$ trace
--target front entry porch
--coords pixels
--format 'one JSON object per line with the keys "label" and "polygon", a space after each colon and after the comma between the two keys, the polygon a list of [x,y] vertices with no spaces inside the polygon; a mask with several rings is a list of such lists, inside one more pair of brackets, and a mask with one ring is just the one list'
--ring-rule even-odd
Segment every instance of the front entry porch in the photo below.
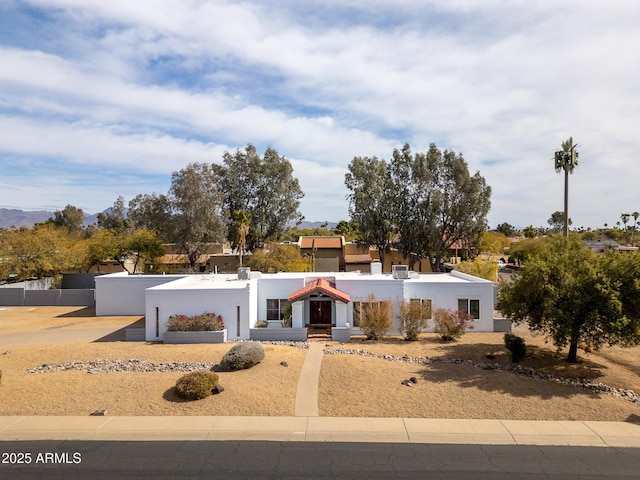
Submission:
{"label": "front entry porch", "polygon": [[322,335],[334,337],[334,332],[339,331],[340,341],[345,341],[345,338],[351,338],[347,331],[347,306],[351,300],[349,295],[336,289],[334,283],[324,278],[311,280],[306,286],[290,294],[288,300],[292,305],[292,327],[306,327],[309,335]]}

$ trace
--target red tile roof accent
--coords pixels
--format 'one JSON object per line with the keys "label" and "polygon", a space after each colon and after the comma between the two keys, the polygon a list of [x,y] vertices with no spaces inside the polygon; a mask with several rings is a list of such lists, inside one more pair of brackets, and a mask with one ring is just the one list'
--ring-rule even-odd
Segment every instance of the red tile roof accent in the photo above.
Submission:
{"label": "red tile roof accent", "polygon": [[329,248],[342,249],[342,236],[302,236],[300,243],[300,248],[306,249],[315,248]]}
{"label": "red tile roof accent", "polygon": [[310,282],[302,288],[291,293],[288,298],[288,302],[294,302],[303,297],[308,296],[318,291],[323,293],[334,299],[346,303],[350,303],[350,296],[347,294],[336,289],[334,284],[325,279],[319,278]]}

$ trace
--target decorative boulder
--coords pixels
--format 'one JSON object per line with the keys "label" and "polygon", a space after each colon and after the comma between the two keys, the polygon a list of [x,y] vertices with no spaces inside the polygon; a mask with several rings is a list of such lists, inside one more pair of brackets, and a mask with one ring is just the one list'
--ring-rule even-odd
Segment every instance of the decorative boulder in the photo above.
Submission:
{"label": "decorative boulder", "polygon": [[225,372],[247,369],[252,367],[264,359],[265,355],[263,347],[261,343],[248,341],[249,342],[241,342],[232,347],[223,357],[219,367],[220,371]]}

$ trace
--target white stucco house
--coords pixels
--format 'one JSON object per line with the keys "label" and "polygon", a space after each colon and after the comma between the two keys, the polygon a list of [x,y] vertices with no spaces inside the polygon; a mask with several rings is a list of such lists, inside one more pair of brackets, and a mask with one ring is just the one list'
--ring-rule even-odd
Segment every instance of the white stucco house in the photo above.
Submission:
{"label": "white stucco house", "polygon": [[[324,328],[334,339],[348,341],[350,335],[360,333],[358,326],[360,308],[372,293],[377,301],[391,302],[394,307],[402,300],[429,302],[433,311],[438,308],[462,310],[474,317],[474,331],[494,331],[494,286],[492,282],[455,271],[448,273],[411,273],[403,266],[397,266],[393,274],[382,274],[380,264],[373,263],[372,273],[348,272],[311,272],[264,274],[239,268],[238,274],[162,275],[130,275],[120,273],[96,277],[96,314],[100,316],[109,315],[145,315],[145,340],[162,342],[168,318],[175,314],[194,315],[206,312],[214,312],[222,316],[228,339],[264,339],[267,334],[275,334],[278,339],[305,339],[308,331]],[[254,328],[259,320],[281,320],[283,308],[291,304],[292,328],[263,329]],[[393,333],[399,333],[396,320]],[[434,329],[431,323],[426,331]]]}

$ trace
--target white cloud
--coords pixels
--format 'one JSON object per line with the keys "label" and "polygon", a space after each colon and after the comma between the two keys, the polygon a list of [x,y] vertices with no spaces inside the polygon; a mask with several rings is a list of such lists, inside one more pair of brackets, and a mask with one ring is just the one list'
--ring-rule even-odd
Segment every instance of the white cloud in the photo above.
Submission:
{"label": "white cloud", "polygon": [[[270,145],[289,158],[293,158],[306,196],[302,208],[307,218],[336,220],[347,216],[343,175],[353,155],[390,156],[392,149],[408,140],[415,151],[427,149],[429,142],[464,153],[472,171],[480,170],[494,190],[490,223],[543,224],[553,211],[562,209],[562,178],[553,171],[551,159],[560,142],[572,134],[581,147],[582,162],[571,179],[570,213],[576,225],[600,226],[604,221],[612,222],[623,211],[640,209],[635,179],[640,178],[640,165],[634,159],[639,147],[640,101],[636,72],[640,71],[640,13],[635,2],[622,0],[603,8],[599,1],[536,2],[466,1],[445,2],[423,1],[328,2],[320,6],[263,1],[235,3],[220,1],[141,1],[32,0],[29,4],[56,17],[49,26],[69,49],[51,48],[34,35],[21,45],[0,36],[0,123],[11,135],[0,137],[0,159],[15,155],[56,157],[62,164],[111,165],[113,170],[126,166],[139,172],[170,172],[176,163],[218,159],[222,150],[253,143],[261,150]],[[29,142],[35,132],[40,142]]]}

